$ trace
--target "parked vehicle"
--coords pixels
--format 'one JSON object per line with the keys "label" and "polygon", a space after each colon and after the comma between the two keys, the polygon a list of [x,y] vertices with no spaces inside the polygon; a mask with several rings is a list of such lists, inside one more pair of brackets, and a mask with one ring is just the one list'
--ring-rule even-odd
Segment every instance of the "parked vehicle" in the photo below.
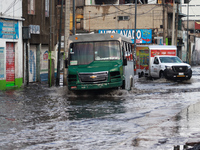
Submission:
{"label": "parked vehicle", "polygon": [[124,89],[130,89],[134,73],[133,70],[134,66],[132,57],[127,58],[127,54],[132,55],[132,43],[131,39],[125,37],[119,34],[80,34],[76,35],[70,36],[68,42],[69,48],[67,63],[66,65],[68,69],[68,78],[67,76],[69,90],[82,90],[99,89],[103,89],[121,87]]}
{"label": "parked vehicle", "polygon": [[136,49],[136,74],[137,72],[139,78],[143,76],[148,77],[159,78],[164,77],[167,79],[184,79],[186,80],[191,78],[192,76],[192,72],[191,67],[190,65],[185,63],[177,56],[176,55],[177,50],[176,46],[153,45],[152,45],[148,45],[143,46],[137,46]]}

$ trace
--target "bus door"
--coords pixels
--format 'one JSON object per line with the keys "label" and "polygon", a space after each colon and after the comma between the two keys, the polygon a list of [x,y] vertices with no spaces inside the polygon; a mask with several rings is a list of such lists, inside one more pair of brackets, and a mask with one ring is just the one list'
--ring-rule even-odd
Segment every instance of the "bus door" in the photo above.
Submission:
{"label": "bus door", "polygon": [[130,90],[133,85],[134,73],[134,64],[133,60],[132,47],[130,43],[123,42],[122,49],[124,51],[123,54],[124,52],[126,59],[127,57],[127,64],[128,65],[124,66],[124,70],[125,84],[125,89]]}

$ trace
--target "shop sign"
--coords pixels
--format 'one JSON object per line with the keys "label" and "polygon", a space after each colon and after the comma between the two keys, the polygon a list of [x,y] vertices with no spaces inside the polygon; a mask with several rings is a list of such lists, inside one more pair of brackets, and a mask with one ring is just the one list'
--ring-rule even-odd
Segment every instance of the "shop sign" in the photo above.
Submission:
{"label": "shop sign", "polygon": [[[140,43],[144,44],[147,43],[152,43],[152,29],[137,29],[136,32],[136,43]],[[130,38],[132,39],[132,43],[134,43],[134,36],[135,30],[133,29],[107,29],[105,30],[99,30],[98,33],[117,33]]]}
{"label": "shop sign", "polygon": [[19,28],[18,21],[11,20],[7,19],[0,19],[0,38],[7,39],[18,39],[19,37]]}

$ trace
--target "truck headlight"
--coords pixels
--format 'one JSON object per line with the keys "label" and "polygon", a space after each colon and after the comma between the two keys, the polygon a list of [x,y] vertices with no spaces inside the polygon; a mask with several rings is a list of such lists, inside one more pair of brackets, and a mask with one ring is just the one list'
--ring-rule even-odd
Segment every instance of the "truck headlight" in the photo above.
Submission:
{"label": "truck headlight", "polygon": [[165,69],[172,70],[172,67],[170,66],[164,66],[167,68]]}
{"label": "truck headlight", "polygon": [[191,69],[191,66],[188,66],[188,69]]}

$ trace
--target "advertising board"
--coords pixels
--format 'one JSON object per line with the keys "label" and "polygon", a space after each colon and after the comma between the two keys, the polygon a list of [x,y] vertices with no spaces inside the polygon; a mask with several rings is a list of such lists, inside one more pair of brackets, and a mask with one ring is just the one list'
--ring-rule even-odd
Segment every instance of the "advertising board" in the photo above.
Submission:
{"label": "advertising board", "polygon": [[[137,29],[136,32],[136,43],[140,43],[144,44],[149,43],[147,44],[152,43],[152,29]],[[132,43],[134,43],[134,36],[135,30],[133,29],[107,29],[105,30],[99,30],[98,33],[117,33],[130,38],[132,39]]]}

